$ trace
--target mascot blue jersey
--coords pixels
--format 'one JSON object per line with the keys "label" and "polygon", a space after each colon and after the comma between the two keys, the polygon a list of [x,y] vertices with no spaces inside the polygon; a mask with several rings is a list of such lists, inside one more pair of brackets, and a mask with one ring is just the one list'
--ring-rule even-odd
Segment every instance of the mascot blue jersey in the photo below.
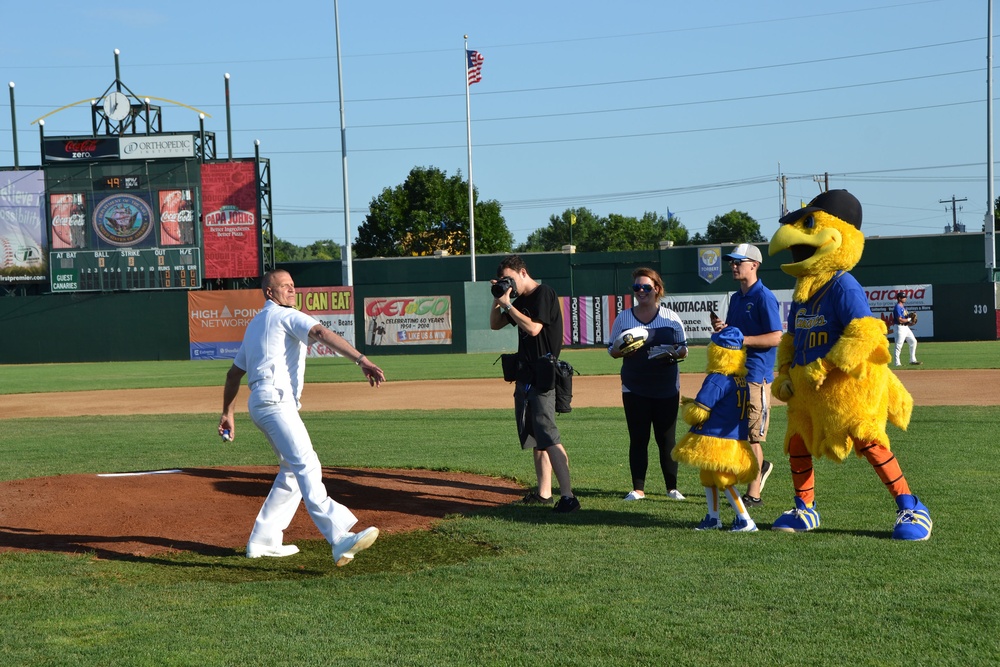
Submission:
{"label": "mascot blue jersey", "polygon": [[867,296],[859,282],[849,273],[839,272],[805,303],[793,302],[788,319],[788,332],[794,336],[794,366],[803,366],[827,355],[832,347],[839,339],[845,327],[854,319],[873,316],[869,306]]}
{"label": "mascot blue jersey", "polygon": [[695,434],[711,436],[723,439],[748,440],[748,421],[749,391],[746,378],[729,376],[711,372],[706,377],[695,399],[695,403],[702,407],[710,410],[709,418],[699,426],[694,426],[689,430]]}

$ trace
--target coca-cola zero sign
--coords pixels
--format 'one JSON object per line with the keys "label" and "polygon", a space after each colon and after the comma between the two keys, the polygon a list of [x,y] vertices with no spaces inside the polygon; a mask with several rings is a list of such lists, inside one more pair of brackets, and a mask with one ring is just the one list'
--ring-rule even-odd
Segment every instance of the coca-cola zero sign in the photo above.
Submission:
{"label": "coca-cola zero sign", "polygon": [[112,159],[119,159],[119,138],[114,137],[100,138],[45,139],[43,161],[50,162],[85,161]]}

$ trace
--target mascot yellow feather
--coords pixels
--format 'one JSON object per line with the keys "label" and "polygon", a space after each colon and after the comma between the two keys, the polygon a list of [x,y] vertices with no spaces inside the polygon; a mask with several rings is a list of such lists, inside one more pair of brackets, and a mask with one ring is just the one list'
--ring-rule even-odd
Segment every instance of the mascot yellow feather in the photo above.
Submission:
{"label": "mascot yellow feather", "polygon": [[746,353],[743,347],[743,335],[736,327],[726,327],[713,335],[707,351],[708,358],[707,375],[695,400],[683,399],[682,419],[692,427],[674,447],[671,455],[675,460],[698,467],[708,503],[708,513],[695,530],[714,530],[723,528],[719,513],[719,490],[723,492],[736,513],[731,532],[756,532],[757,528],[734,485],[757,478],[758,464],[748,441],[748,423],[749,391],[746,379]]}
{"label": "mascot yellow feather", "polygon": [[860,230],[862,215],[861,203],[845,189],[821,193],[804,208],[785,215],[770,242],[769,255],[789,250],[793,261],[780,267],[796,279],[788,327],[777,350],[777,372],[771,393],[788,404],[788,423],[784,448],[790,459],[796,507],[775,520],[772,529],[801,533],[819,527],[820,518],[815,506],[813,458],[826,457],[841,463],[852,451],[869,461],[894,498],[898,509],[892,537],[905,540],[926,540],[933,526],[927,509],[910,491],[886,434],[887,421],[903,429],[908,426],[913,406],[912,398],[888,366],[890,358],[885,324],[871,313],[864,290],[849,272],[863,254],[864,237]]}

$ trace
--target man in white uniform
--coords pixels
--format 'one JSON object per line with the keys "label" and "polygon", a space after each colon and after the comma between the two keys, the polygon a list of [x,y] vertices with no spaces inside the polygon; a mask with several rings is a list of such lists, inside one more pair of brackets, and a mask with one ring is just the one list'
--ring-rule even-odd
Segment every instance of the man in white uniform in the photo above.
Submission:
{"label": "man in white uniform", "polygon": [[383,371],[340,336],[325,327],[312,317],[295,309],[295,286],[290,274],[282,269],[265,273],[261,286],[266,300],[263,310],[249,322],[243,342],[226,377],[223,408],[218,429],[222,438],[235,439],[234,406],[242,378],[246,374],[250,391],[248,406],[252,421],[263,432],[279,459],[279,472],[259,513],[249,539],[246,554],[248,558],[289,556],[298,552],[298,546],[283,544],[283,532],[291,522],[301,500],[320,531],[331,545],[336,566],[348,565],[356,554],[372,545],[380,532],[374,526],[357,533],[349,532],[358,519],[349,509],[330,498],[323,483],[321,465],[299,412],[307,348],[311,342],[320,342],[342,356],[354,360],[374,388],[386,380]]}

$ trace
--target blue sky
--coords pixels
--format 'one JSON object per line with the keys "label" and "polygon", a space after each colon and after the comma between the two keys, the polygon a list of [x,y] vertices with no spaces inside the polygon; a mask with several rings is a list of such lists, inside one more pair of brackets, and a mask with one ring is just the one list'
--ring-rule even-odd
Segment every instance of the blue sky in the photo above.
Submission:
{"label": "blue sky", "polygon": [[[373,196],[402,182],[414,165],[467,174],[463,34],[485,57],[482,82],[471,86],[474,181],[483,199],[497,199],[517,243],[569,207],[584,206],[599,214],[674,213],[691,232],[703,232],[711,218],[736,209],[754,216],[766,237],[775,232],[780,203],[779,171],[786,176],[789,208],[814,197],[826,172],[831,186],[848,188],[864,203],[864,232],[869,236],[938,234],[952,221],[950,198],[959,198],[958,221],[979,232],[988,207],[986,118],[987,2],[967,0],[847,0],[833,4],[716,0],[711,2],[512,0],[497,2],[342,0],[339,5],[347,139],[352,241]],[[20,164],[38,164],[38,127],[30,122],[66,104],[101,95],[114,80],[114,48],[121,49],[121,80],[138,95],[175,100],[211,114],[205,128],[216,133],[219,157],[227,155],[224,74],[231,74],[233,155],[251,156],[255,139],[271,160],[275,233],[301,246],[318,239],[345,240],[333,0],[92,3],[59,1],[7,3],[0,49],[1,76],[15,84]],[[46,135],[89,134],[90,110],[79,105],[46,118]],[[165,131],[197,131],[199,117],[189,109],[162,102]],[[14,164],[8,98],[0,115],[0,164]]]}

